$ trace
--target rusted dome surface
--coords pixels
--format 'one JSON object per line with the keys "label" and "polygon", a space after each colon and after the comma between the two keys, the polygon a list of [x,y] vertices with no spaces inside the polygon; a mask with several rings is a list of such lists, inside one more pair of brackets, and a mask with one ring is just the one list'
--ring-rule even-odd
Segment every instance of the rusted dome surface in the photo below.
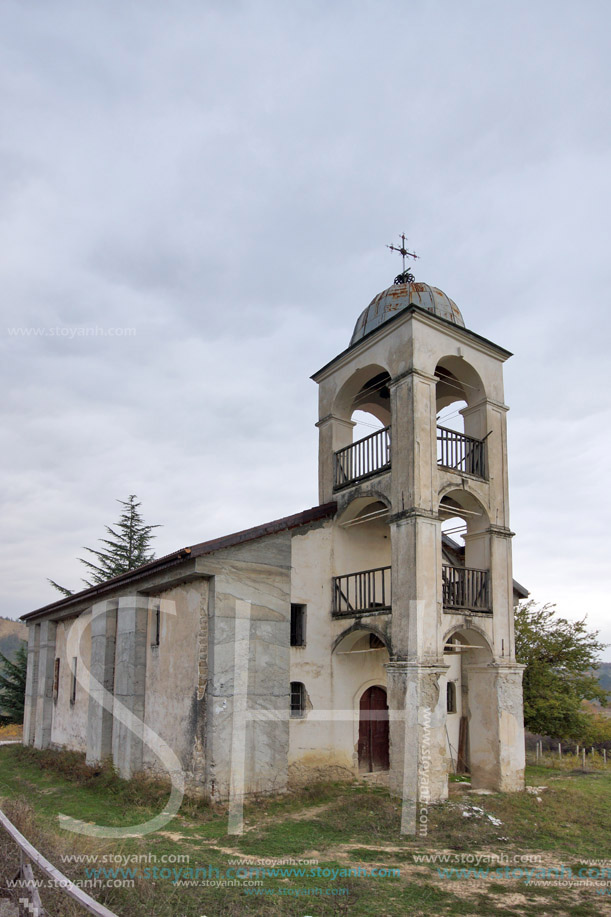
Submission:
{"label": "rusted dome surface", "polygon": [[415,305],[459,326],[465,327],[464,321],[456,304],[442,291],[425,283],[417,282],[411,282],[393,285],[376,296],[362,313],[357,322],[350,343],[352,345],[404,309],[411,305]]}

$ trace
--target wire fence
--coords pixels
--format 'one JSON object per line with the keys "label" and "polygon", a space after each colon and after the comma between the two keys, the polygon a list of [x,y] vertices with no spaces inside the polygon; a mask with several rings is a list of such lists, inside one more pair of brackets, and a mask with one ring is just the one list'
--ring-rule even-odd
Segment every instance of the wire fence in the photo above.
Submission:
{"label": "wire fence", "polygon": [[604,770],[611,761],[611,754],[604,748],[597,748],[593,746],[585,746],[577,744],[543,742],[539,740],[533,745],[529,744],[526,749],[526,764],[553,767],[563,770]]}

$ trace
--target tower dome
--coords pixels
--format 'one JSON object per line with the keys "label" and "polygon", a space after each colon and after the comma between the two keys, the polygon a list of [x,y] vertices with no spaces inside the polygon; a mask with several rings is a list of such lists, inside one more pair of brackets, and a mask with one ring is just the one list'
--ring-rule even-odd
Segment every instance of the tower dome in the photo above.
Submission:
{"label": "tower dome", "polygon": [[413,281],[395,284],[377,295],[360,315],[349,345],[354,344],[398,313],[411,305],[420,307],[443,319],[465,328],[464,320],[456,304],[442,291],[425,283]]}

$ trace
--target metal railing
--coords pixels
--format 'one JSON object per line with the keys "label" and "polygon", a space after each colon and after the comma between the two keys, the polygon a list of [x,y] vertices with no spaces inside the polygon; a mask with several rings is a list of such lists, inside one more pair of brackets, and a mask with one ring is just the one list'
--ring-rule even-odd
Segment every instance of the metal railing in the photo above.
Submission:
{"label": "metal railing", "polygon": [[337,451],[334,456],[334,488],[339,488],[386,470],[391,467],[391,453],[390,426],[387,426]]}
{"label": "metal railing", "polygon": [[443,609],[456,609],[476,611],[488,613],[492,612],[488,571],[470,568],[456,567],[443,564],[442,569]]}
{"label": "metal railing", "polygon": [[486,464],[486,440],[480,440],[462,433],[443,427],[437,426],[437,464],[447,468],[468,473],[486,479],[487,475]]}
{"label": "metal railing", "polygon": [[339,576],[333,578],[333,614],[352,614],[361,612],[387,610],[391,610],[391,566]]}

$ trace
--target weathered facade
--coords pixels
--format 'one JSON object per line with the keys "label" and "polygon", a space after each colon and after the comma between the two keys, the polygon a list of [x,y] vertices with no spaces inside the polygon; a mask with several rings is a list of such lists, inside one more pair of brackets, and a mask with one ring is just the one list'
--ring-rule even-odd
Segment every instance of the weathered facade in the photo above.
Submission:
{"label": "weathered facade", "polygon": [[[523,786],[524,752],[520,666],[515,663],[506,435],[502,366],[510,353],[466,328],[456,305],[435,287],[403,281],[376,297],[359,319],[349,347],[313,376],[319,387],[319,505],[311,510],[221,539],[185,548],[119,578],[28,614],[29,652],[24,743],[84,750],[90,763],[110,757],[124,777],[143,769],[182,773],[193,790],[224,799],[238,782],[245,793],[282,791],[293,778],[389,769],[391,790],[411,802],[444,800],[450,771],[470,769],[474,787],[516,790]],[[355,411],[371,413],[382,427],[363,439],[353,442]],[[458,401],[465,432],[438,426],[439,412]],[[464,548],[441,533],[447,519],[465,520]]]}

